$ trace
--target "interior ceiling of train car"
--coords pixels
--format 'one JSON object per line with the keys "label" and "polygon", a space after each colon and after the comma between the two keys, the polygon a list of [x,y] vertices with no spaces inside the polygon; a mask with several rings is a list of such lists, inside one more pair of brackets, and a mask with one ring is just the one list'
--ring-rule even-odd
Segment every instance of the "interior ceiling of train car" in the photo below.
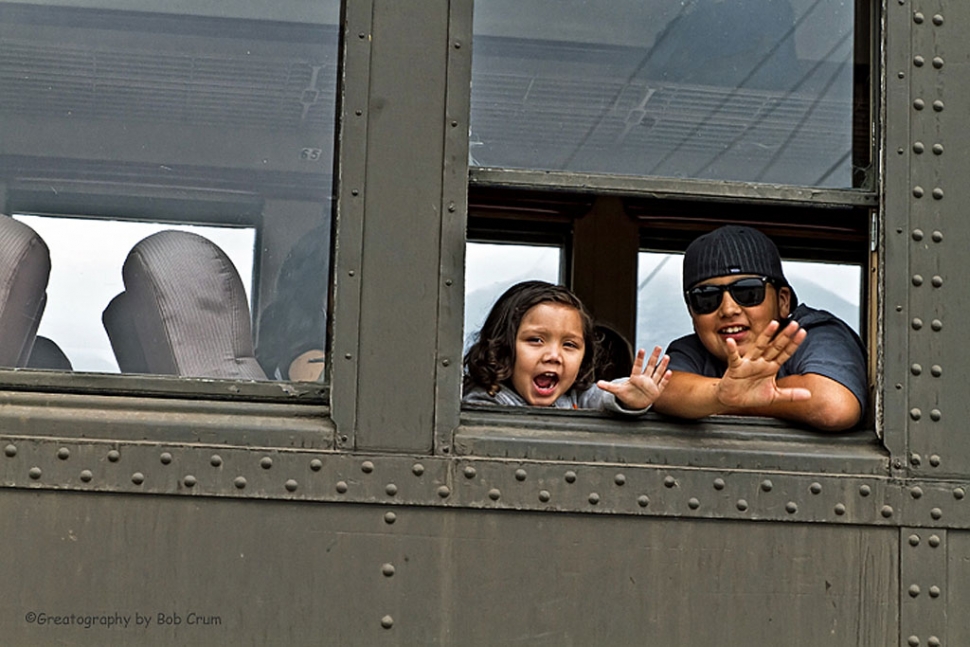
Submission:
{"label": "interior ceiling of train car", "polygon": [[[485,3],[476,13],[475,70],[473,88],[471,154],[474,165],[773,182],[825,186],[851,186],[853,61],[852,4],[833,12],[818,0],[772,1],[775,25],[755,24],[780,35],[776,39],[752,46],[745,23],[766,19],[766,2],[731,3],[709,0],[643,3],[624,1],[605,5],[581,0]],[[697,33],[706,14],[726,23],[710,39]],[[738,165],[746,166],[744,176],[736,177]]]}

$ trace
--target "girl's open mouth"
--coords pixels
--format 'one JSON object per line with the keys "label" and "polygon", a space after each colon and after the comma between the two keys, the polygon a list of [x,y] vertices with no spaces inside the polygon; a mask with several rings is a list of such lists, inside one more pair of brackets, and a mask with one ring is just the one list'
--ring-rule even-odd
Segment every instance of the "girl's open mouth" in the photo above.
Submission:
{"label": "girl's open mouth", "polygon": [[556,373],[547,372],[535,376],[533,380],[533,384],[537,393],[542,396],[549,396],[553,394],[559,382],[559,377]]}

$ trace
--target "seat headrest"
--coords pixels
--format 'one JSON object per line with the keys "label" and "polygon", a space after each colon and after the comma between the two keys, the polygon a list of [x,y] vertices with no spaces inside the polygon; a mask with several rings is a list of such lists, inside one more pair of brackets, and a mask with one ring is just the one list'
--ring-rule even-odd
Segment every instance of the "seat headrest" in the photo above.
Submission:
{"label": "seat headrest", "polygon": [[51,268],[49,251],[46,244],[32,228],[6,215],[0,215],[0,367],[24,367],[29,358],[46,301],[46,292]]}
{"label": "seat headrest", "polygon": [[236,269],[226,254],[208,239],[192,233],[168,230],[151,235],[137,243],[129,253],[122,270],[126,291],[114,299],[104,313],[103,320],[122,370],[193,377],[241,379],[266,379],[253,354],[250,312],[243,285]]}

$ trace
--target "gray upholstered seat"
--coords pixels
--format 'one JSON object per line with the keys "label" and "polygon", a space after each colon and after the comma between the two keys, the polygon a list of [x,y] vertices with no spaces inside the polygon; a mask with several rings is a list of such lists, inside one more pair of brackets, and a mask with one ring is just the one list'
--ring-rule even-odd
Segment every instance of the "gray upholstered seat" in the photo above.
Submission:
{"label": "gray upholstered seat", "polygon": [[22,367],[26,365],[32,349],[46,301],[46,290],[50,273],[50,255],[47,245],[30,227],[5,215],[0,215],[0,367]]}
{"label": "gray upholstered seat", "polygon": [[220,248],[206,238],[190,233],[170,230],[154,234],[137,243],[130,252],[123,266],[124,292],[114,298],[104,312],[102,319],[120,368],[125,372],[236,379],[266,379],[254,357],[249,306],[241,280],[232,262]]}

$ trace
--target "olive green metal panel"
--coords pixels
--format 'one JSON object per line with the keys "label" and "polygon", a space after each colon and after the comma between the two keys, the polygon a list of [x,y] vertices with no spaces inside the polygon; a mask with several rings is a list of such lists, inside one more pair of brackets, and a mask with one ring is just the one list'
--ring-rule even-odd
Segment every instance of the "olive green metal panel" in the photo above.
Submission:
{"label": "olive green metal panel", "polygon": [[[366,130],[352,124],[342,123],[339,169],[340,198],[347,202],[338,221],[338,302],[335,311],[335,347],[339,350],[333,375],[335,416],[340,436],[351,436],[357,449],[428,452],[432,449],[436,364],[444,142],[448,124],[445,98],[449,42],[449,3],[445,1],[375,1],[368,21],[352,3],[348,4],[344,51],[348,65],[358,72],[344,75],[342,120],[364,121]],[[366,137],[365,147],[351,140],[351,136]],[[349,368],[341,363],[356,363],[356,370]],[[359,268],[353,262],[359,253]]]}
{"label": "olive green metal panel", "polygon": [[821,644],[884,647],[895,643],[898,630],[899,530],[861,526],[693,520],[358,505],[222,500],[206,498],[64,493],[6,489],[0,497],[0,540],[8,557],[0,561],[0,630],[5,644],[354,645],[627,645],[658,644],[726,647],[760,645],[813,646]]}
{"label": "olive green metal panel", "polygon": [[887,440],[896,452],[903,446],[898,433],[904,429],[908,453],[898,457],[917,475],[963,475],[970,471],[970,442],[961,423],[970,413],[965,387],[970,380],[970,345],[966,344],[963,323],[970,314],[970,293],[965,288],[970,277],[965,252],[970,239],[970,221],[964,216],[970,193],[966,178],[970,169],[970,160],[964,153],[970,145],[965,115],[970,107],[970,69],[965,58],[965,35],[970,27],[970,4],[936,0],[911,3],[888,2],[887,143],[885,312],[886,320],[885,371]]}

